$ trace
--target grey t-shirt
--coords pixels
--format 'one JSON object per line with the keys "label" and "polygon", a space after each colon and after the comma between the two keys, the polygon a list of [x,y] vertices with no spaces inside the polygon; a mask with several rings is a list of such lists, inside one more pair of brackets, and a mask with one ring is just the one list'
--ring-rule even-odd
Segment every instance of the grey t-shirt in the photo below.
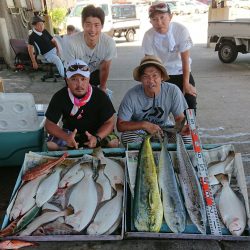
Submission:
{"label": "grey t-shirt", "polygon": [[117,53],[115,41],[111,37],[106,34],[102,33],[100,35],[99,40],[94,49],[89,48],[85,41],[83,37],[83,31],[70,36],[70,39],[65,40],[63,51],[64,61],[65,67],[72,59],[80,59],[87,63],[90,68],[90,73],[100,68],[100,64],[104,61],[109,61],[116,57]]}
{"label": "grey t-shirt", "polygon": [[161,83],[161,92],[154,98],[147,97],[144,92],[142,84],[137,85],[129,90],[124,97],[119,107],[118,116],[121,120],[126,121],[148,121],[158,125],[162,127],[167,126],[168,116],[172,113],[174,117],[181,115],[188,106],[182,93],[178,87],[170,83]]}

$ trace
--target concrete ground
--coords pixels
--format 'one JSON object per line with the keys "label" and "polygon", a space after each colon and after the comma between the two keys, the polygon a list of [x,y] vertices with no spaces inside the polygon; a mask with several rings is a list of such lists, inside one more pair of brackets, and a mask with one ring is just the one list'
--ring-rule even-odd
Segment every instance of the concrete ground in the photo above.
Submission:
{"label": "concrete ground", "polygon": [[[250,187],[250,132],[249,128],[250,120],[249,98],[250,94],[250,54],[246,55],[239,55],[236,61],[231,64],[222,64],[219,60],[217,55],[212,48],[207,48],[206,43],[206,16],[197,16],[191,21],[184,16],[181,20],[189,26],[191,34],[195,37],[194,41],[195,45],[191,51],[191,56],[193,60],[192,67],[192,71],[196,82],[198,93],[198,108],[197,121],[201,135],[202,143],[231,143],[235,145],[236,151],[242,153],[244,168],[248,187]],[[131,249],[216,249],[250,249],[250,243],[237,241],[231,242],[224,241],[200,240],[152,240],[136,239],[134,240],[126,240],[118,242],[53,242],[41,243],[37,249]],[[116,111],[122,98],[129,88],[137,84],[132,78],[132,69],[137,66],[142,56],[140,49],[140,39],[131,43],[127,43],[121,38],[117,40],[118,57],[112,61],[112,68],[109,79],[108,87],[113,90],[113,101]],[[33,94],[35,99],[36,103],[40,103],[47,104],[54,93],[59,89],[64,86],[64,81],[60,80],[55,83],[51,80],[42,83],[40,79],[43,73],[31,71],[15,72],[0,65],[1,69],[0,76],[3,79],[6,92],[28,92]],[[19,169],[18,167],[8,168],[1,167],[0,180],[0,220],[2,221]],[[138,37],[140,37],[143,30],[139,32]],[[145,30],[147,26],[145,23]]]}

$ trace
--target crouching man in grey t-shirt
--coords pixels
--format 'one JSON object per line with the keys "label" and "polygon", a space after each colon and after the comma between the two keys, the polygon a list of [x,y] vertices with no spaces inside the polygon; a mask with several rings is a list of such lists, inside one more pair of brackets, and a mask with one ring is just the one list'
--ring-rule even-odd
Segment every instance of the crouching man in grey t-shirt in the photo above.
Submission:
{"label": "crouching man in grey t-shirt", "polygon": [[133,76],[136,81],[140,81],[142,84],[137,85],[129,90],[124,97],[120,105],[118,113],[117,126],[118,131],[122,133],[121,138],[124,145],[128,143],[142,141],[143,137],[142,135],[146,133],[154,135],[158,133],[163,134],[162,128],[167,126],[168,116],[172,114],[176,122],[181,122],[185,117],[184,112],[188,107],[184,97],[182,93],[178,87],[170,83],[166,82],[169,78],[164,66],[159,58],[152,56],[145,56],[141,61],[140,65],[134,69]]}

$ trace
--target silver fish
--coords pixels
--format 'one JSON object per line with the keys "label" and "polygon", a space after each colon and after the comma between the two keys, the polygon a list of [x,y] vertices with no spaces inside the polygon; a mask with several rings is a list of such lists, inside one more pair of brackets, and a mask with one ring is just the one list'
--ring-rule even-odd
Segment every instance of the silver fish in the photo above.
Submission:
{"label": "silver fish", "polygon": [[223,186],[222,189],[220,196],[218,205],[220,214],[224,223],[231,233],[236,236],[240,236],[243,232],[246,226],[246,210],[244,205],[231,188],[229,184],[229,182],[226,176],[220,173],[219,177],[215,176],[219,179]]}
{"label": "silver fish", "polygon": [[185,229],[186,217],[186,213],[183,200],[178,186],[173,166],[173,163],[169,152],[167,149],[166,140],[164,139],[161,150],[160,154],[159,165],[159,175],[158,179],[163,203],[164,218],[171,231],[175,233],[182,233]]}
{"label": "silver fish", "polygon": [[203,196],[202,190],[194,168],[189,156],[187,152],[183,141],[181,135],[177,132],[177,159],[179,167],[179,178],[185,202],[186,208],[190,217],[191,221],[196,225],[198,229],[202,234],[206,234],[206,225],[207,221],[206,212],[205,202]]}

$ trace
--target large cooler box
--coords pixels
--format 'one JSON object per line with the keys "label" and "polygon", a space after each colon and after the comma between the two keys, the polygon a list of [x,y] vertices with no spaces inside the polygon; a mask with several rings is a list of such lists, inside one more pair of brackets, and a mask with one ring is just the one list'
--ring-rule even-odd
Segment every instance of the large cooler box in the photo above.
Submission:
{"label": "large cooler box", "polygon": [[[106,234],[100,235],[89,235],[80,233],[76,234],[68,234],[37,236],[8,236],[4,239],[15,239],[33,241],[95,241],[106,240],[110,241],[117,240],[122,240],[124,235],[124,227],[125,219],[124,215],[126,198],[126,190],[125,159],[125,150],[120,148],[114,148],[112,149],[103,149],[104,157],[109,157],[116,161],[119,161],[123,167],[124,171],[123,199],[122,200],[122,213],[120,225],[116,231],[110,235]],[[31,152],[25,155],[25,159],[17,179],[12,195],[11,200],[15,198],[15,194],[16,194],[22,182],[21,178],[24,171],[28,166],[29,169],[29,164],[33,164],[38,161],[42,158],[42,162],[47,159],[61,156],[65,152],[59,151],[42,152],[36,153]],[[76,160],[87,154],[91,155],[94,150],[88,149],[84,150],[71,150],[67,151],[68,155],[67,160],[68,161]],[[2,224],[2,229],[6,227],[10,223],[8,218],[7,211]],[[64,162],[65,166],[67,166],[67,162]]]}
{"label": "large cooler box", "polygon": [[0,93],[0,162],[0,166],[16,166],[21,165],[24,159],[25,153],[31,151],[42,151],[44,142],[44,129],[43,124],[44,122],[43,117],[38,116],[33,96],[28,93]]}
{"label": "large cooler box", "polygon": [[[240,154],[236,154],[237,156],[237,164],[235,164],[236,168],[232,174],[232,178],[233,185],[238,187],[243,195],[243,202],[245,203],[247,218],[247,224],[246,228],[244,232],[244,236],[232,236],[229,231],[229,230],[222,226],[222,234],[224,235],[218,236],[212,235],[209,233],[205,235],[201,234],[198,230],[197,227],[190,222],[187,222],[185,230],[183,233],[175,234],[177,233],[172,233],[164,219],[159,233],[147,232],[138,232],[135,227],[133,221],[133,212],[132,214],[133,206],[133,190],[135,186],[136,172],[140,144],[130,144],[126,152],[127,188],[127,198],[125,231],[124,238],[132,239],[135,238],[170,239],[202,239],[219,240],[246,241],[250,241],[250,223],[249,204],[243,166]],[[229,151],[234,150],[232,145],[226,145],[222,146],[210,144],[203,144],[203,152],[206,153],[206,151],[218,151],[220,155],[219,157],[224,157],[223,155],[227,154]],[[156,163],[156,165],[158,160],[161,147],[160,143],[151,143]],[[176,151],[176,144],[169,144],[168,149],[171,155],[172,159],[175,157]],[[192,149],[192,145],[185,145],[189,153],[191,160],[194,160],[194,153]],[[209,227],[207,227],[207,231],[209,232]]]}

